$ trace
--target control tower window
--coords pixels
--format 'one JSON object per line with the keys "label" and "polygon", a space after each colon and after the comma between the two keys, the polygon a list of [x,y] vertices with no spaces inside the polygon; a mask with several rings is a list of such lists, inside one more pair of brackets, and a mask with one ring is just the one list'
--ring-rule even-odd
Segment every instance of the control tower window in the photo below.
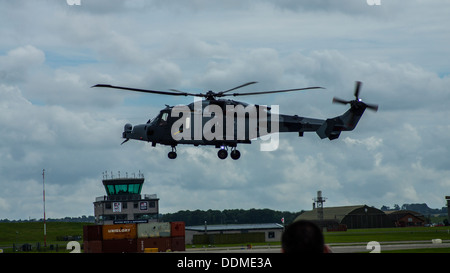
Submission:
{"label": "control tower window", "polygon": [[142,185],[142,184],[137,183],[137,184],[132,183],[134,184],[114,184],[106,185],[105,184],[108,195],[114,195],[133,194],[140,194]]}

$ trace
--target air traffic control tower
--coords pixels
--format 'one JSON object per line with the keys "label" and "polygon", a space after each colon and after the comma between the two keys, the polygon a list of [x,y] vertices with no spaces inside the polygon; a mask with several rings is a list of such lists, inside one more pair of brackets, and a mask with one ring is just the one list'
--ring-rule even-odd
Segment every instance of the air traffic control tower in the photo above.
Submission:
{"label": "air traffic control tower", "polygon": [[96,224],[113,224],[158,222],[159,204],[159,200],[156,194],[147,194],[141,195],[141,192],[144,181],[143,173],[139,173],[137,177],[129,178],[127,174],[125,178],[120,178],[120,172],[118,178],[114,178],[112,174],[109,178],[105,172],[102,181],[107,195],[98,197],[94,203],[94,212]]}

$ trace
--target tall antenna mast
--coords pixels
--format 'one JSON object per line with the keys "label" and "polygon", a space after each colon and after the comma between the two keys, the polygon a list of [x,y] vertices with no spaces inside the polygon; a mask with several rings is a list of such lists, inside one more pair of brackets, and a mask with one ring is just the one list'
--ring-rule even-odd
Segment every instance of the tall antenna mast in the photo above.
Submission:
{"label": "tall antenna mast", "polygon": [[43,181],[43,203],[44,219],[44,247],[46,247],[46,222],[45,205],[45,170],[44,168],[42,173]]}
{"label": "tall antenna mast", "polygon": [[323,217],[323,204],[327,198],[326,197],[322,197],[322,191],[317,191],[317,197],[313,199],[316,205],[317,209],[317,214],[318,218],[321,222],[322,225]]}

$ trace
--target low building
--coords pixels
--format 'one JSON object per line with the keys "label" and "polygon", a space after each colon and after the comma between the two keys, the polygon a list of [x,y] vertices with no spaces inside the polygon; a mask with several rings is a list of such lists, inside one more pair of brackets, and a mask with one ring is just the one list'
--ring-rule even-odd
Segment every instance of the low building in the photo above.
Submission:
{"label": "low building", "polygon": [[393,222],[395,227],[407,227],[420,226],[424,226],[426,220],[424,216],[421,214],[413,211],[407,210],[399,210],[397,211],[385,211],[389,219]]}
{"label": "low building", "polygon": [[241,224],[219,225],[188,226],[185,229],[185,240],[186,244],[201,244],[242,243],[265,242],[277,242],[281,241],[281,237],[284,230],[282,225],[275,223],[268,223],[264,224]]}

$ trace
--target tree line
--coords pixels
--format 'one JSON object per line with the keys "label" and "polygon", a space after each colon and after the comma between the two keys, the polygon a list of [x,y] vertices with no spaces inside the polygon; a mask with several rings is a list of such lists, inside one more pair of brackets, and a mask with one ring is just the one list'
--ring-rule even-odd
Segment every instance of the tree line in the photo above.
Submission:
{"label": "tree line", "polygon": [[[173,213],[159,214],[159,222],[167,222],[184,221],[186,226],[204,225],[206,220],[207,225],[230,224],[244,224],[267,223],[278,223],[282,224],[282,219],[284,219],[284,223],[287,224],[292,223],[297,216],[301,214],[300,212],[277,211],[269,209],[252,209],[246,210],[242,209],[212,210],[210,209],[205,211],[203,210],[183,210]],[[95,223],[95,216],[82,216],[80,217],[68,217],[56,219],[46,219],[47,222],[78,222]],[[42,219],[14,220],[0,219],[0,222],[41,222],[44,220]]]}
{"label": "tree line", "polygon": [[[283,218],[286,225],[292,223],[296,217],[300,215],[303,211],[296,212],[282,211],[278,211],[265,208],[266,209],[255,209],[253,208],[248,210],[240,209],[212,210],[182,210],[174,213],[160,214],[159,217],[159,221],[166,222],[183,221],[187,226],[200,225],[204,225],[206,220],[207,225],[224,224],[244,224],[267,223],[280,223]],[[428,207],[424,202],[420,204],[404,204],[400,206],[396,204],[393,207],[385,206],[380,207],[382,211],[397,210],[409,210],[418,212],[424,215],[437,214],[447,214],[447,207],[443,207],[440,209],[433,209]],[[57,219],[47,219],[48,222],[79,222],[94,223],[95,219],[94,216],[83,216],[79,217],[68,217]],[[43,221],[43,219],[13,220],[0,219],[0,222],[30,222]]]}
{"label": "tree line", "polygon": [[[54,218],[48,218],[47,217],[46,222],[65,222],[90,223],[94,223],[95,221],[95,217],[93,216],[87,216],[83,215],[83,216],[78,217],[74,217]],[[6,223],[27,222],[43,222],[43,218],[39,219],[35,219],[33,218],[31,219],[23,219],[25,220],[20,219],[18,220],[0,219],[0,223]]]}
{"label": "tree line", "polygon": [[440,209],[435,209],[431,208],[425,203],[414,203],[412,204],[404,204],[401,206],[397,205],[399,204],[395,204],[392,208],[388,206],[385,205],[381,207],[382,212],[383,211],[398,210],[407,210],[414,211],[420,213],[424,215],[437,214],[442,214],[446,215],[447,213],[447,207],[443,207]]}
{"label": "tree line", "polygon": [[301,214],[300,212],[277,211],[269,209],[253,209],[255,208],[247,210],[241,209],[211,210],[196,210],[192,211],[188,210],[184,210],[173,213],[168,213],[160,216],[160,221],[165,222],[184,221],[187,226],[202,225],[206,224],[210,225],[227,224],[244,224],[267,223],[278,223],[282,224],[282,219],[284,219],[284,223],[287,224],[292,223],[297,216]]}

